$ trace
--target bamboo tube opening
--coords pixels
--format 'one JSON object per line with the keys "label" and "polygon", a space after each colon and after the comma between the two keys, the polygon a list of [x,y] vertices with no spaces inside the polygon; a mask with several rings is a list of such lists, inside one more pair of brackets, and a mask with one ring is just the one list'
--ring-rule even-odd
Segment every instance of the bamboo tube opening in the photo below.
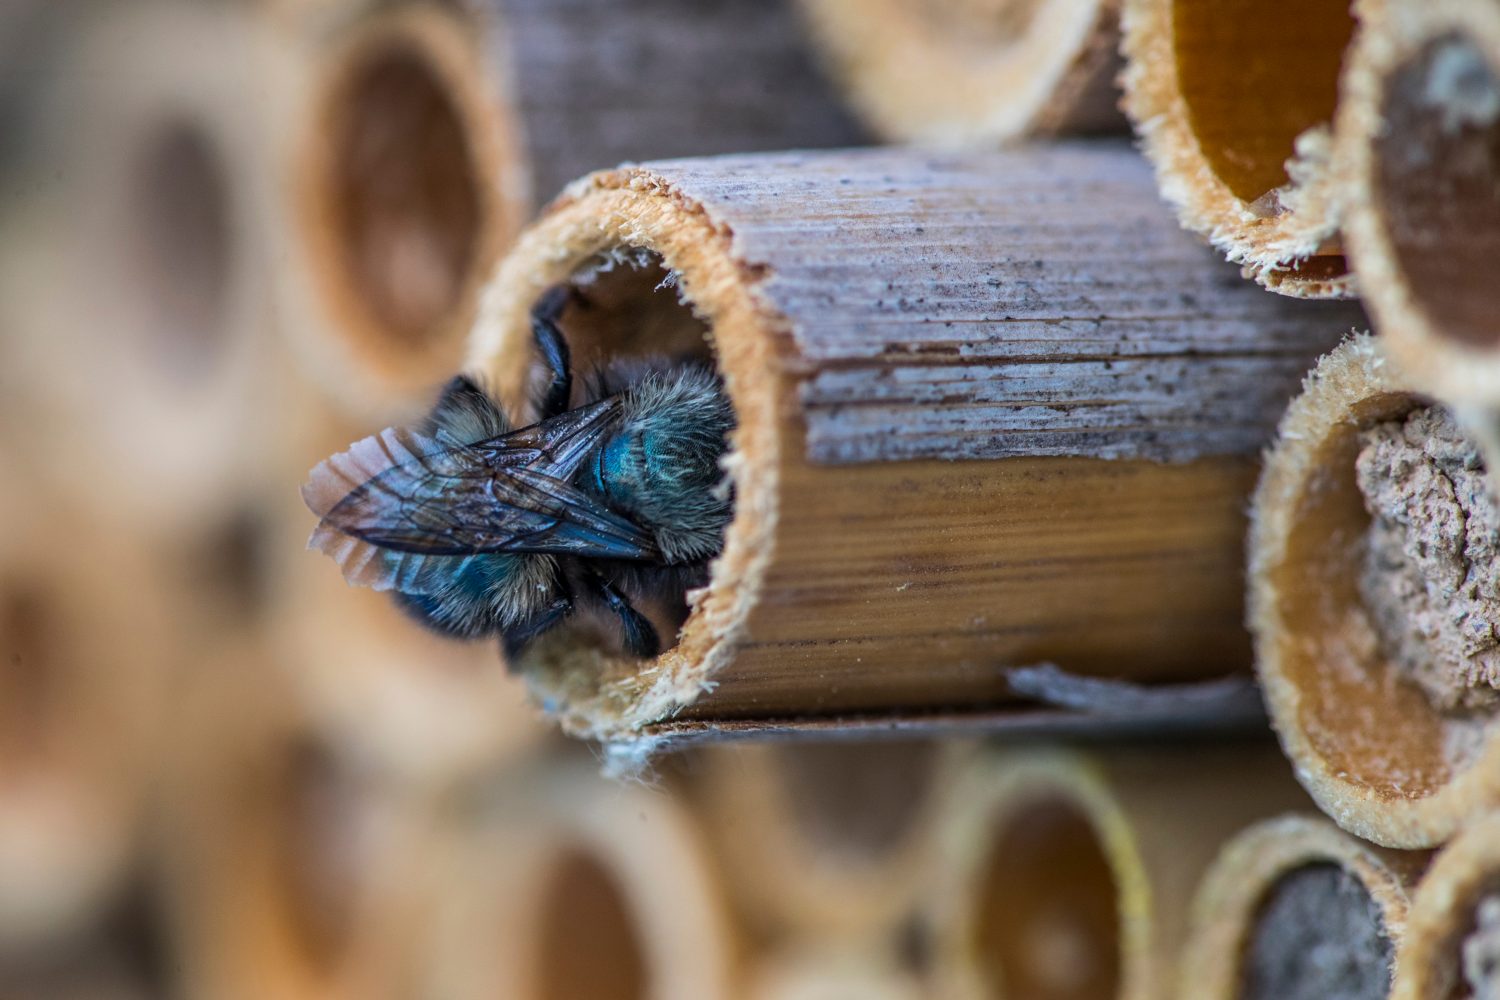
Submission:
{"label": "bamboo tube opening", "polygon": [[47,757],[50,728],[47,724],[58,694],[57,636],[54,609],[47,596],[33,584],[23,580],[0,580],[0,635],[5,635],[5,659],[0,664],[0,743],[0,781],[17,779],[30,766]]}
{"label": "bamboo tube opening", "polygon": [[650,996],[644,957],[623,892],[608,870],[595,858],[574,848],[555,861],[541,900],[540,926],[536,954],[538,991],[536,1000],[571,1000],[585,996],[595,1000],[643,1000]]}
{"label": "bamboo tube opening", "polygon": [[1414,895],[1398,964],[1393,1000],[1489,1000],[1500,987],[1500,817],[1491,816],[1467,829],[1435,858]]}
{"label": "bamboo tube opening", "polygon": [[991,996],[1011,1000],[1078,1000],[1118,996],[1121,988],[1120,907],[1112,868],[1090,816],[1065,798],[1044,796],[1014,810],[997,832],[978,890],[981,900],[971,946],[980,958]]}
{"label": "bamboo tube opening", "polygon": [[921,823],[942,749],[935,744],[832,744],[776,749],[774,765],[783,784],[791,818],[809,841],[849,852],[858,859],[874,862],[897,851]]}
{"label": "bamboo tube opening", "polygon": [[[1463,525],[1472,518],[1477,533],[1496,516],[1475,447],[1423,436],[1442,416],[1385,365],[1369,338],[1357,338],[1325,358],[1286,418],[1257,494],[1251,541],[1251,619],[1266,696],[1284,745],[1313,797],[1346,828],[1386,846],[1425,847],[1445,839],[1465,815],[1493,801],[1496,764],[1493,642],[1483,642],[1495,590],[1483,554],[1470,547]],[[1392,461],[1398,475],[1422,477],[1396,481],[1392,497],[1370,490],[1381,460]],[[1445,568],[1412,554],[1447,551],[1457,562]],[[1446,448],[1453,465],[1430,459]],[[1381,454],[1393,442],[1404,451]]]}

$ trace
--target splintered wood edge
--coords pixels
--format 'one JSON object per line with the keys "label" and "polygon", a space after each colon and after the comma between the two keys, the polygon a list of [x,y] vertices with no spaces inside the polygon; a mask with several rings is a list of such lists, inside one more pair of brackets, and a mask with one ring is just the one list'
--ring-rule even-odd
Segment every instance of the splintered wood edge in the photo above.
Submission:
{"label": "splintered wood edge", "polygon": [[1445,849],[1438,853],[1416,888],[1406,922],[1405,935],[1398,958],[1391,1000],[1438,1000],[1449,996],[1457,977],[1461,944],[1477,903],[1485,896],[1500,891],[1500,813],[1476,823],[1458,835]]}
{"label": "splintered wood edge", "polygon": [[[1121,50],[1126,63],[1119,79],[1124,92],[1121,104],[1156,172],[1160,194],[1177,212],[1183,227],[1204,236],[1232,262],[1242,265],[1243,274],[1276,293],[1298,298],[1355,298],[1359,291],[1352,271],[1333,277],[1301,275],[1286,266],[1310,257],[1339,236],[1343,213],[1344,187],[1338,163],[1332,163],[1299,188],[1299,207],[1270,219],[1254,216],[1211,167],[1193,130],[1178,76],[1178,62],[1174,47],[1173,0],[1121,0]],[[1356,15],[1362,8],[1362,0],[1355,4]],[[1265,30],[1273,34],[1275,27],[1267,23]]]}
{"label": "splintered wood edge", "polygon": [[1332,863],[1359,882],[1379,908],[1387,936],[1399,947],[1407,928],[1408,892],[1425,862],[1426,854],[1400,854],[1362,842],[1321,817],[1290,815],[1261,821],[1249,827],[1225,845],[1202,880],[1192,902],[1191,927],[1182,954],[1178,997],[1208,1000],[1235,1000],[1242,995],[1244,954],[1266,895],[1280,878],[1304,866]]}
{"label": "splintered wood edge", "polygon": [[1415,291],[1406,279],[1385,225],[1385,211],[1378,198],[1376,141],[1386,128],[1383,106],[1388,79],[1420,54],[1428,43],[1449,33],[1460,34],[1480,48],[1495,71],[1500,73],[1500,7],[1461,0],[1428,0],[1420,4],[1392,5],[1387,2],[1371,8],[1348,58],[1337,130],[1337,160],[1343,165],[1348,204],[1345,226],[1351,260],[1378,331],[1389,352],[1420,385],[1449,402],[1500,405],[1500,351],[1477,349],[1444,336],[1417,301]]}
{"label": "splintered wood edge", "polygon": [[[678,275],[679,296],[711,330],[716,358],[738,419],[726,465],[735,493],[735,513],[707,587],[690,595],[691,611],[675,646],[648,664],[544,639],[534,645],[521,665],[536,698],[570,735],[618,743],[635,741],[645,725],[667,718],[711,688],[713,675],[730,661],[761,590],[777,521],[781,412],[796,404],[779,373],[775,340],[790,336],[787,322],[756,291],[762,275],[733,252],[732,233],[659,174],[639,167],[595,174],[572,185],[522,237],[502,263],[486,293],[472,338],[468,368],[509,400],[524,399],[532,355],[528,312],[542,291],[567,279],[598,253],[615,248],[640,246],[658,253],[668,269]],[[643,762],[650,753],[649,740],[624,753]]]}
{"label": "splintered wood edge", "polygon": [[949,149],[991,146],[1026,135],[1122,131],[1125,125],[1114,105],[1118,31],[1117,0],[971,0],[975,20],[989,13],[996,20],[1009,7],[1027,21],[1011,39],[996,39],[993,49],[982,48],[974,38],[951,36],[931,12],[908,0],[799,0],[812,35],[860,115],[889,140],[920,142]]}
{"label": "splintered wood edge", "polygon": [[1344,829],[1387,847],[1425,848],[1449,838],[1466,819],[1500,801],[1500,739],[1490,733],[1483,755],[1431,793],[1416,799],[1383,793],[1331,761],[1320,740],[1303,722],[1303,687],[1291,675],[1282,648],[1291,641],[1281,608],[1282,600],[1275,576],[1289,561],[1309,559],[1306,553],[1293,553],[1291,541],[1303,498],[1312,493],[1325,470],[1320,449],[1331,437],[1367,420],[1364,411],[1382,397],[1407,396],[1423,401],[1412,381],[1384,357],[1375,340],[1363,334],[1350,339],[1323,358],[1285,414],[1252,501],[1248,551],[1247,620],[1256,644],[1256,667],[1273,725],[1300,781],[1319,806]]}

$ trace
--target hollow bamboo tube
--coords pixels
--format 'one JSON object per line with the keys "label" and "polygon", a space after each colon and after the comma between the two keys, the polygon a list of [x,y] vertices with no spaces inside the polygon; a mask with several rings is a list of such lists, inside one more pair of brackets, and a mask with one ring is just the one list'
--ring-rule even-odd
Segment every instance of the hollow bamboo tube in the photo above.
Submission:
{"label": "hollow bamboo tube", "polygon": [[[1429,404],[1409,379],[1383,357],[1378,342],[1359,336],[1324,358],[1288,411],[1252,503],[1248,619],[1255,638],[1258,670],[1272,719],[1300,778],[1319,806],[1345,829],[1387,847],[1421,848],[1443,843],[1467,821],[1500,803],[1500,740],[1494,739],[1494,703],[1444,709],[1424,688],[1404,677],[1378,630],[1378,618],[1360,584],[1372,521],[1355,474],[1361,431]],[[1424,513],[1414,514],[1414,530],[1425,530]],[[1437,622],[1447,609],[1435,606],[1430,617]],[[1433,658],[1437,647],[1423,647]]]}
{"label": "hollow bamboo tube", "polygon": [[1491,281],[1500,244],[1500,166],[1494,154],[1500,120],[1500,12],[1488,4],[1445,2],[1394,5],[1369,21],[1350,57],[1338,138],[1348,166],[1350,254],[1378,331],[1391,353],[1421,385],[1448,401],[1494,405],[1500,401],[1500,357],[1493,320],[1499,301]]}
{"label": "hollow bamboo tube", "polygon": [[737,996],[741,946],[694,817],[665,793],[607,783],[590,763],[553,762],[496,786],[495,802],[453,850],[445,909],[435,926],[429,994],[461,1000],[496,997],[512,1000],[559,1000],[583,996],[598,1000],[709,1000]]}
{"label": "hollow bamboo tube", "polygon": [[1021,136],[1118,132],[1126,127],[1118,108],[1118,2],[1107,0],[799,0],[813,34],[857,111],[885,139],[952,148],[992,146]]}
{"label": "hollow bamboo tube", "polygon": [[1500,815],[1493,814],[1469,826],[1438,854],[1415,891],[1398,960],[1392,1000],[1447,1000],[1453,996],[1485,1000],[1496,989],[1496,903],[1487,901],[1500,897]]}
{"label": "hollow bamboo tube", "polygon": [[[1291,304],[1236,283],[1153,202],[1148,171],[1123,145],[1078,145],[949,159],[897,150],[684,160],[594,175],[556,202],[501,264],[473,337],[469,368],[514,403],[534,373],[527,312],[545,288],[576,276],[593,305],[562,317],[577,365],[659,351],[707,355],[711,343],[738,420],[728,464],[737,506],[724,549],[671,650],[649,663],[621,659],[563,631],[519,664],[542,699],[570,731],[648,750],[658,719],[692,724],[1008,702],[1007,667],[1049,659],[1072,672],[1153,682],[1217,676],[1247,663],[1238,590],[1244,505],[1257,452],[1301,371],[1360,316],[1351,306]],[[657,285],[669,271],[682,304]]]}
{"label": "hollow bamboo tube", "polygon": [[704,756],[696,786],[722,867],[750,921],[768,935],[790,935],[794,940],[865,939],[894,934],[911,913],[930,872],[937,829],[950,781],[973,747],[961,744],[874,742],[715,747]]}
{"label": "hollow bamboo tube", "polygon": [[1304,802],[1281,759],[1267,746],[1221,746],[1093,756],[1061,751],[995,754],[979,762],[954,791],[954,808],[943,834],[942,865],[930,884],[928,911],[937,995],[956,1000],[981,997],[1076,998],[1160,998],[1174,989],[1178,951],[1188,931],[1188,901],[1194,886],[1222,844],[1247,823]]}
{"label": "hollow bamboo tube", "polygon": [[[1193,896],[1191,929],[1183,951],[1178,997],[1197,1000],[1243,1000],[1248,996],[1267,996],[1271,968],[1255,968],[1258,961],[1273,967],[1279,957],[1288,973],[1303,962],[1302,971],[1356,976],[1369,985],[1379,965],[1389,977],[1392,953],[1406,935],[1409,893],[1429,856],[1424,852],[1397,852],[1375,847],[1348,835],[1321,817],[1290,815],[1257,822],[1226,843]],[[1273,909],[1277,891],[1295,890],[1292,879],[1318,876],[1331,868],[1338,876],[1339,895],[1330,899],[1326,883],[1317,885],[1319,907],[1303,896],[1305,908],[1295,915]],[[1316,938],[1332,929],[1360,929],[1359,938],[1335,942]],[[1308,953],[1321,945],[1325,951],[1337,943],[1350,950],[1349,955],[1323,956],[1321,963]],[[1355,939],[1375,948],[1370,954],[1353,952]],[[1348,996],[1368,994],[1345,983]],[[1287,923],[1280,928],[1265,923],[1279,917]],[[1379,987],[1379,997],[1389,988],[1388,980]]]}
{"label": "hollow bamboo tube", "polygon": [[1344,186],[1330,158],[1341,62],[1363,5],[1349,0],[1327,0],[1267,7],[1252,0],[1122,0],[1123,105],[1156,168],[1161,194],[1176,207],[1184,226],[1206,237],[1260,284],[1277,292],[1298,297],[1350,297],[1356,292],[1339,241]]}
{"label": "hollow bamboo tube", "polygon": [[903,968],[888,955],[878,950],[847,946],[820,949],[804,947],[785,953],[778,953],[759,963],[747,990],[747,1000],[917,1000],[928,995],[919,978]]}
{"label": "hollow bamboo tube", "polygon": [[139,849],[171,680],[179,654],[169,617],[173,609],[158,564],[143,548],[100,528],[60,498],[22,491],[30,481],[23,467],[7,459],[7,479],[0,487],[0,523],[10,526],[0,539],[0,887],[0,953],[42,949],[87,931],[120,890]]}

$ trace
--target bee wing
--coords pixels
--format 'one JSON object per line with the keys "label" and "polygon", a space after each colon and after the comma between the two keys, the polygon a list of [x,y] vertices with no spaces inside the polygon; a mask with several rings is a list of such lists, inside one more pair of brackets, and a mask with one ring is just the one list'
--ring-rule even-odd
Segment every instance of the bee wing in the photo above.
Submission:
{"label": "bee wing", "polygon": [[623,405],[621,397],[613,396],[527,427],[478,443],[475,447],[483,451],[493,465],[506,467],[523,466],[539,470],[554,479],[570,481],[604,435],[618,423]]}

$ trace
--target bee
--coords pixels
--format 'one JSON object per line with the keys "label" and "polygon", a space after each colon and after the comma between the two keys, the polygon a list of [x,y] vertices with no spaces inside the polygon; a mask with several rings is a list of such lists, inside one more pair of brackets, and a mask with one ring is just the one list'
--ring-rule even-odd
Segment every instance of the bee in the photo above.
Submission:
{"label": "bee", "polygon": [[618,621],[623,649],[636,657],[654,657],[662,647],[656,628],[636,604],[647,599],[679,607],[688,588],[706,583],[708,562],[719,553],[733,505],[721,464],[733,424],[732,410],[717,372],[704,363],[637,362],[608,364],[578,386],[581,403],[570,408],[576,390],[569,347],[557,324],[576,291],[560,285],[540,298],[531,315],[533,336],[548,377],[537,402],[538,422],[516,430],[481,384],[461,375],[445,386],[429,416],[415,428],[390,428],[317,465],[303,489],[303,499],[320,520],[308,544],[334,558],[350,583],[390,592],[404,609],[437,632],[462,639],[498,636],[509,661],[534,640],[585,608]]}

